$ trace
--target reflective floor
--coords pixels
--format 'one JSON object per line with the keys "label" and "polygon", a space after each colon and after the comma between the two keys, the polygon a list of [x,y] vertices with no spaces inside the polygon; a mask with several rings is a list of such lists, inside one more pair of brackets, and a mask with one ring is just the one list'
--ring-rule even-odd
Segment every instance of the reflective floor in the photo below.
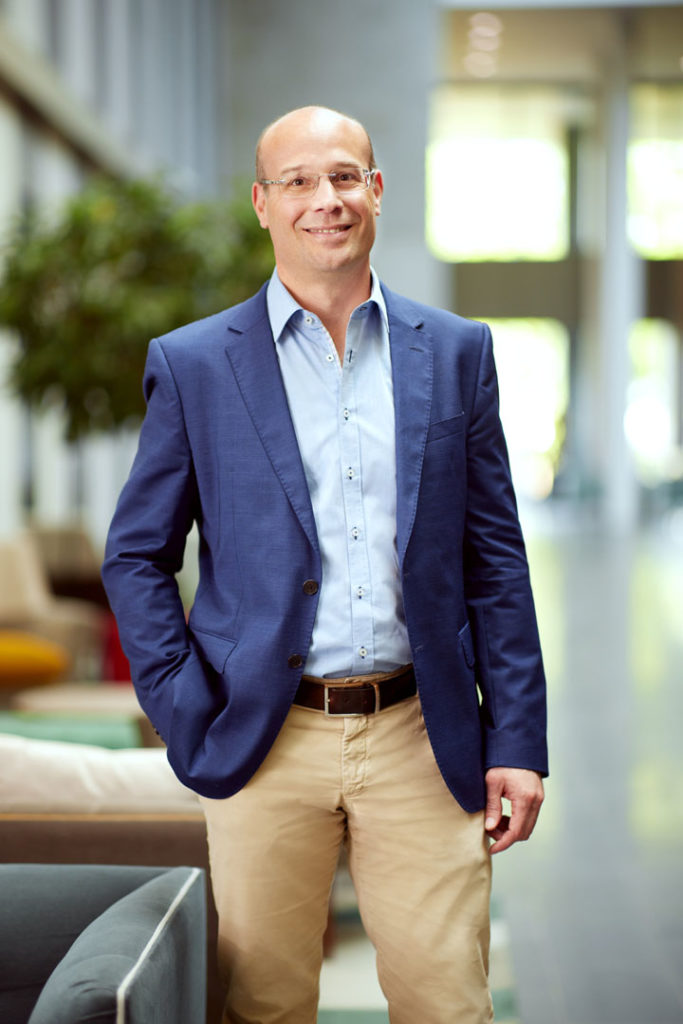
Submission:
{"label": "reflective floor", "polygon": [[504,900],[511,939],[520,1020],[525,1024],[676,1024],[683,1022],[683,552],[681,511],[634,538],[609,538],[569,523],[535,522],[526,532],[549,683],[551,771],[543,815],[531,842],[496,859],[496,888]]}
{"label": "reflective floor", "polygon": [[[551,771],[542,817],[531,841],[495,858],[494,891],[503,913],[514,991],[514,1017],[522,1024],[681,1024],[683,1020],[683,509],[633,538],[610,538],[576,520],[576,516],[549,509],[524,518],[549,684]],[[353,992],[361,977],[373,974],[372,951],[340,943],[334,975]],[[359,1001],[367,1010],[329,1010],[325,1021],[385,1020],[370,998]]]}

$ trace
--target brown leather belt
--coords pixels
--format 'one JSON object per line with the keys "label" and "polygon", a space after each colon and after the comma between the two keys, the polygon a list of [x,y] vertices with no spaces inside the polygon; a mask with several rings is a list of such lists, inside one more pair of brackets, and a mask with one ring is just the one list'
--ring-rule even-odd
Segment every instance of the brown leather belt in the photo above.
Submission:
{"label": "brown leather belt", "polygon": [[356,716],[373,714],[416,694],[417,688],[413,665],[408,665],[390,673],[377,673],[332,679],[303,675],[294,699],[296,705],[324,712],[327,716]]}

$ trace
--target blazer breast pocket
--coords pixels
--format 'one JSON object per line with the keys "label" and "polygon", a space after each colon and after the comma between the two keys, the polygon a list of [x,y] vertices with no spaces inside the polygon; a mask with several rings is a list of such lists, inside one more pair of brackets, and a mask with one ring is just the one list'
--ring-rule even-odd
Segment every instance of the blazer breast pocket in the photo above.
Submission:
{"label": "blazer breast pocket", "polygon": [[465,413],[463,411],[453,417],[432,423],[429,428],[427,438],[427,443],[443,438],[463,432],[465,421]]}

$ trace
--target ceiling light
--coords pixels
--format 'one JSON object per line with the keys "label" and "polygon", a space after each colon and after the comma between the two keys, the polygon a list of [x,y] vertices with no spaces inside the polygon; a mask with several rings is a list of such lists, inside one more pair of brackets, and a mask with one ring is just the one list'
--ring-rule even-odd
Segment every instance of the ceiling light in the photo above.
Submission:
{"label": "ceiling light", "polygon": [[464,57],[464,66],[469,73],[477,77],[489,77],[495,74],[497,65],[495,55],[479,51],[471,51]]}
{"label": "ceiling light", "polygon": [[499,48],[501,44],[500,36],[497,34],[489,36],[483,35],[476,30],[471,30],[468,37],[471,48],[476,50],[489,51],[493,51]]}
{"label": "ceiling light", "polygon": [[481,34],[492,35],[499,34],[503,29],[503,24],[500,18],[489,12],[479,12],[470,16],[469,21],[472,28]]}

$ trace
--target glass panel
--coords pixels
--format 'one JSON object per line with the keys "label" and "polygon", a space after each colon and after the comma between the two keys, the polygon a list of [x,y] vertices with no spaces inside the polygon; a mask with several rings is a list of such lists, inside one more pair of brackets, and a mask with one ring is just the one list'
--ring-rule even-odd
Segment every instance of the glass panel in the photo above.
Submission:
{"label": "glass panel", "polygon": [[677,442],[678,362],[678,340],[674,326],[662,320],[643,320],[634,325],[629,341],[632,370],[628,391],[624,427],[639,480],[646,485],[654,486],[683,477],[683,452]]}
{"label": "glass panel", "polygon": [[551,493],[559,463],[565,436],[565,424],[569,392],[569,337],[566,328],[557,320],[532,318],[528,319],[487,319],[493,333],[495,357],[499,381],[501,418],[507,439],[514,482],[519,495],[542,500]]}
{"label": "glass panel", "polygon": [[683,258],[683,86],[644,84],[633,87],[631,99],[632,125],[628,156],[629,213],[628,229],[631,241],[637,252],[646,259]]}
{"label": "glass panel", "polygon": [[568,163],[562,115],[567,103],[560,91],[546,88],[518,88],[505,92],[493,86],[448,85],[438,86],[431,96],[430,137],[426,156],[427,204],[427,243],[435,256],[445,261],[522,260],[560,260],[566,255],[568,244]]}

